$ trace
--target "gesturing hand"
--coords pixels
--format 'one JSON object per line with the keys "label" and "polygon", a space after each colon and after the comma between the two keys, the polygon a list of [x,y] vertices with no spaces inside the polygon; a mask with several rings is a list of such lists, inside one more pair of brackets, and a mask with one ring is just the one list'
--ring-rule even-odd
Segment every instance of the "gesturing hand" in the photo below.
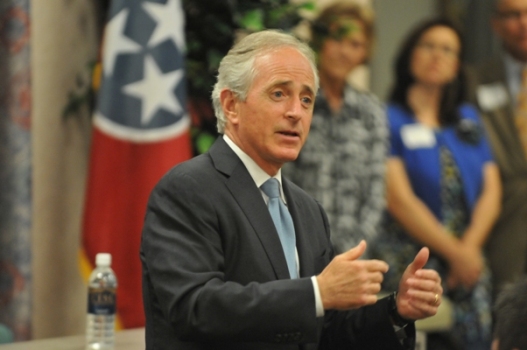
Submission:
{"label": "gesturing hand", "polygon": [[428,260],[429,254],[429,250],[425,247],[420,250],[412,263],[408,266],[403,275],[400,282],[396,301],[398,314],[406,319],[416,320],[432,316],[436,314],[441,301],[443,290],[441,286],[441,279],[439,275],[436,271],[429,269],[422,269]]}
{"label": "gesturing hand", "polygon": [[380,291],[384,273],[388,271],[388,266],[385,262],[378,260],[356,260],[362,256],[366,248],[366,242],[363,240],[355,247],[346,252],[335,257],[317,278],[319,288],[324,309],[346,309],[357,308],[365,305],[374,304],[377,300],[376,294]]}

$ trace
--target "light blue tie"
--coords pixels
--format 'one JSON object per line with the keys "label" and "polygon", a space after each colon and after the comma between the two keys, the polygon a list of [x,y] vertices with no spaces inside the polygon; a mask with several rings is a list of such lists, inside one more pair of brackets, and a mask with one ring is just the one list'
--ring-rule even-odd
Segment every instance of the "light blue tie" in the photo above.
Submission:
{"label": "light blue tie", "polygon": [[290,214],[287,208],[280,198],[279,182],[276,178],[271,178],[261,185],[262,191],[269,197],[268,208],[274,223],[280,239],[287,263],[290,275],[293,279],[298,277],[296,265],[296,243],[294,225]]}

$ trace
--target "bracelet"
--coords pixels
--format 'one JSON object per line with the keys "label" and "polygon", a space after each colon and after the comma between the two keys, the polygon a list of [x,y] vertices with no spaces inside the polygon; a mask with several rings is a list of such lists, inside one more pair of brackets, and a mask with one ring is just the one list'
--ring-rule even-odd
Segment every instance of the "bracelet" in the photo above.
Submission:
{"label": "bracelet", "polygon": [[398,314],[396,301],[397,295],[397,291],[396,291],[392,293],[391,293],[388,298],[388,311],[389,315],[396,326],[400,327],[404,327],[408,324],[414,321],[403,318],[399,313]]}

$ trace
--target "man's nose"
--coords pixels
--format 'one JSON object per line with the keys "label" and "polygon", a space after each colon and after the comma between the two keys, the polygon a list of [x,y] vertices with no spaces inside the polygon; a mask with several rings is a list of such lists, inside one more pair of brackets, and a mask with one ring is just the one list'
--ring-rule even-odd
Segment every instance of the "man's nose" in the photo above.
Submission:
{"label": "man's nose", "polygon": [[288,108],[286,114],[287,117],[296,120],[300,119],[304,110],[302,103],[300,98],[294,98],[296,99],[291,99],[290,103],[288,104]]}

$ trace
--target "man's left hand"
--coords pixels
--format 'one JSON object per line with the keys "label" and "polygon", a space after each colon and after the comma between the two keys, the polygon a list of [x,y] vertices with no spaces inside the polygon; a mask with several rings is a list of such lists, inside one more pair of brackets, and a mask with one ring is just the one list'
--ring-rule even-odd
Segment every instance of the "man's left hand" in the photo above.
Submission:
{"label": "man's left hand", "polygon": [[396,301],[397,307],[397,311],[401,317],[411,320],[416,320],[426,318],[435,315],[441,302],[443,291],[439,274],[435,270],[427,269],[423,269],[429,257],[429,249],[424,247],[418,253],[411,264],[406,269],[399,284],[399,288]]}

